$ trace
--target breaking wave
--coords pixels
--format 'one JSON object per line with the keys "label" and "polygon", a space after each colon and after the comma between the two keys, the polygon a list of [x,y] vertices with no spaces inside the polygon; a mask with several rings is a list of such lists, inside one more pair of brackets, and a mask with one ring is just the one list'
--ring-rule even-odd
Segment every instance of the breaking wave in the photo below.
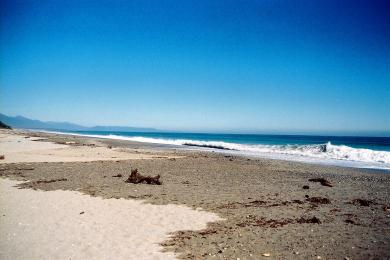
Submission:
{"label": "breaking wave", "polygon": [[288,155],[311,157],[325,159],[345,160],[372,163],[390,163],[390,152],[382,151],[377,151],[366,149],[353,148],[345,145],[334,145],[329,142],[325,144],[311,145],[251,145],[234,143],[206,141],[184,140],[172,140],[149,138],[154,140],[146,140],[141,137],[133,137],[134,141],[152,142],[168,144],[200,147],[247,152],[256,154],[273,153]]}
{"label": "breaking wave", "polygon": [[383,168],[390,169],[390,152],[359,148],[355,148],[343,145],[334,145],[329,142],[324,144],[306,145],[291,145],[293,144],[279,145],[251,144],[243,144],[230,142],[216,141],[205,141],[185,139],[177,139],[155,138],[136,136],[130,137],[115,135],[97,135],[73,134],[74,135],[78,135],[111,139],[124,140],[157,144],[182,146],[198,148],[224,150],[242,154],[272,157],[272,155],[277,155],[277,158],[285,159],[298,158],[304,162],[304,158],[313,159],[319,159],[322,161],[333,160],[348,162],[354,162],[367,163],[368,166],[374,168]]}

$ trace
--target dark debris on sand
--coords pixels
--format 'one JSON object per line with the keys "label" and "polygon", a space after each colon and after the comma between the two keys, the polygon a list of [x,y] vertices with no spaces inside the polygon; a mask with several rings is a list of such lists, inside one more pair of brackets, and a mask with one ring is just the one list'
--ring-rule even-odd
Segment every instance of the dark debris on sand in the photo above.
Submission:
{"label": "dark debris on sand", "polygon": [[155,177],[149,176],[145,176],[141,175],[138,171],[138,169],[133,169],[135,170],[132,170],[130,175],[126,181],[124,182],[129,183],[139,184],[142,183],[154,185],[160,185],[162,184],[160,180],[160,175],[154,176]]}
{"label": "dark debris on sand", "polygon": [[355,225],[360,225],[354,221],[355,220],[350,219],[346,219],[345,222],[345,223]]}
{"label": "dark debris on sand", "polygon": [[251,226],[255,226],[269,228],[277,228],[282,227],[288,224],[321,224],[321,220],[314,216],[309,218],[302,217],[294,219],[293,218],[277,219],[272,219],[260,218],[252,220],[248,220],[248,221],[237,224],[237,226],[242,227]]}
{"label": "dark debris on sand", "polygon": [[35,182],[37,183],[50,183],[62,181],[67,181],[69,180],[65,178],[61,178],[59,179],[43,180],[39,180]]}
{"label": "dark debris on sand", "polygon": [[331,203],[329,199],[328,198],[320,197],[310,197],[305,200],[307,201],[314,204],[329,204]]}
{"label": "dark debris on sand", "polygon": [[377,204],[374,201],[362,199],[354,199],[353,201],[352,199],[352,204],[355,205],[368,207],[369,206],[372,204]]}
{"label": "dark debris on sand", "polygon": [[322,186],[333,187],[333,186],[329,181],[324,178],[312,178],[308,180],[311,182],[320,182],[320,183]]}

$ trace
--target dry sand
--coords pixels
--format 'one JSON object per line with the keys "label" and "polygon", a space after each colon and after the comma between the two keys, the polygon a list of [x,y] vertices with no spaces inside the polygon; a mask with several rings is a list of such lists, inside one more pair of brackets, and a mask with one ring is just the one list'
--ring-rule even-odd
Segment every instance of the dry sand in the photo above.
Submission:
{"label": "dry sand", "polygon": [[[202,152],[192,152],[179,149],[125,141],[77,137],[73,136],[23,133],[35,137],[42,137],[54,142],[75,142],[81,145],[93,144],[99,147],[111,146],[115,149],[126,149],[130,152],[157,156],[153,159],[112,161],[32,163],[4,164],[0,166],[0,176],[27,182],[19,185],[20,188],[54,191],[62,190],[75,191],[101,198],[139,199],[158,205],[166,205],[170,204],[185,205],[195,209],[199,207],[218,214],[224,221],[210,222],[205,230],[182,230],[160,244],[164,246],[164,251],[177,253],[181,259],[260,259],[269,253],[271,259],[342,259],[390,259],[390,174],[379,171],[325,166],[264,159],[257,159]],[[151,175],[160,174],[163,185],[139,185],[123,182],[134,168],[138,168],[142,174]],[[317,182],[310,182],[310,178],[326,178],[334,187],[324,186]],[[123,177],[114,177],[120,173]]]}
{"label": "dry sand", "polygon": [[55,143],[47,141],[47,139],[38,137],[31,137],[24,135],[16,135],[4,130],[0,134],[0,154],[5,156],[5,160],[0,160],[0,163],[40,162],[74,162],[108,160],[150,159],[160,157],[156,155],[135,153],[122,148],[112,149],[105,147],[99,147],[93,144],[81,145],[75,142],[61,142],[64,144]]}
{"label": "dry sand", "polygon": [[[0,259],[176,259],[173,252],[161,252],[162,248],[159,244],[169,238],[170,233],[181,230],[198,229],[205,229],[207,222],[220,220],[216,214],[191,209],[185,206],[173,205],[153,205],[129,199],[105,199],[84,195],[79,192],[58,190],[46,192],[27,189],[19,189],[13,186],[23,183],[7,179],[0,178],[0,206],[1,210],[0,223]],[[38,142],[8,133],[1,136],[0,143],[1,151],[5,153],[6,158],[3,163],[15,162],[19,160],[23,162],[54,161],[110,160],[112,155],[124,159],[137,159],[154,158],[150,155],[143,156],[117,152],[104,147],[93,148],[89,147],[74,147],[46,142]],[[96,155],[96,149],[101,153]]]}
{"label": "dry sand", "polygon": [[0,259],[175,259],[174,253],[162,253],[159,244],[168,238],[168,234],[175,231],[186,229],[205,229],[207,222],[219,220],[218,215],[200,211],[196,211],[184,206],[170,205],[163,206],[147,204],[140,201],[120,199],[103,199],[84,195],[78,192],[66,191],[51,191],[47,192],[24,189],[18,189],[12,186],[21,183],[5,179],[0,179],[0,197],[1,213],[0,232],[2,237],[0,241]]}

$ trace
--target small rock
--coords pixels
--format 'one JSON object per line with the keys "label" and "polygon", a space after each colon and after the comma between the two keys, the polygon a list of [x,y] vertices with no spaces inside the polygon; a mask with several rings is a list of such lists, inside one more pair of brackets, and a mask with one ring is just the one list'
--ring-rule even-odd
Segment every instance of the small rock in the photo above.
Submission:
{"label": "small rock", "polygon": [[262,256],[266,257],[270,257],[272,255],[269,253],[263,253]]}

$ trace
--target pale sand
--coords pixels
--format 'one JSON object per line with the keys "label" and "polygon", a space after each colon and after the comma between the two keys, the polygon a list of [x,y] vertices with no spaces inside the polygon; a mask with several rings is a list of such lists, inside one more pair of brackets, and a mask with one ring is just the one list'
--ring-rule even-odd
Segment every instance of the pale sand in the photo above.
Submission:
{"label": "pale sand", "polygon": [[[162,253],[162,248],[159,244],[169,238],[169,233],[181,230],[197,230],[206,228],[206,223],[221,220],[216,214],[176,205],[155,205],[144,203],[140,201],[120,199],[104,199],[96,197],[92,197],[73,191],[39,191],[27,189],[19,189],[13,186],[22,183],[0,178],[0,259],[174,259],[175,255],[171,253]],[[23,162],[93,161],[97,160],[142,159],[157,158],[153,155],[123,152],[103,147],[95,147],[71,146],[39,141],[34,141],[15,134],[2,132],[0,138],[0,154],[5,154],[5,159],[0,163]]]}
{"label": "pale sand", "polygon": [[175,259],[174,253],[162,253],[160,243],[167,239],[170,232],[192,229],[205,229],[207,222],[220,220],[217,215],[201,211],[196,211],[184,206],[170,205],[159,205],[145,204],[140,201],[120,199],[104,199],[93,197],[70,191],[37,191],[12,187],[19,183],[6,179],[0,179],[0,197],[1,211],[0,232],[2,237],[0,241],[0,259]]}
{"label": "pale sand", "polygon": [[[10,131],[0,131],[0,155],[4,155],[5,159],[0,161],[0,163],[38,162],[68,162],[87,161],[110,160],[146,159],[161,158],[161,156],[149,154],[136,153],[123,149],[110,149],[106,147],[77,146],[73,145],[65,145],[42,141],[42,138],[25,138],[24,136],[12,134]],[[162,156],[165,158],[172,158],[167,156]]]}

